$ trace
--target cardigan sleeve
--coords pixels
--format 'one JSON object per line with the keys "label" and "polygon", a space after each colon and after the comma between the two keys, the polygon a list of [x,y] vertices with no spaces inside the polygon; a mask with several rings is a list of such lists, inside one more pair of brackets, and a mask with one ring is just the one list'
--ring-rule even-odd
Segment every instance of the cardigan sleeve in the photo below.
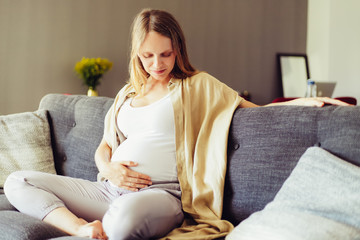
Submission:
{"label": "cardigan sleeve", "polygon": [[227,142],[229,129],[233,114],[235,110],[243,100],[237,92],[207,73],[200,73],[182,81],[181,87],[173,102],[175,103],[174,108],[176,122],[177,150],[176,154],[177,158],[178,176],[182,194],[182,202],[183,210],[193,219],[189,220],[185,220],[181,227],[172,231],[165,239],[213,239],[223,237],[233,229],[232,223],[222,220],[223,196],[227,162]]}

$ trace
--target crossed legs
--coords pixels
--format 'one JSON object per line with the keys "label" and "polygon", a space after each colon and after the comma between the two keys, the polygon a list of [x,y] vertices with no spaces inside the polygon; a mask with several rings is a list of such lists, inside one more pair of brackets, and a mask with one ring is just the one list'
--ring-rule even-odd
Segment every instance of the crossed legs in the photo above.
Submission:
{"label": "crossed legs", "polygon": [[117,189],[105,183],[101,183],[31,171],[22,171],[11,174],[6,181],[4,188],[7,198],[19,211],[45,221],[72,235],[103,239],[107,236],[111,239],[144,239],[163,236],[182,222],[183,218],[180,200],[163,190],[155,189],[150,189],[134,193]]}

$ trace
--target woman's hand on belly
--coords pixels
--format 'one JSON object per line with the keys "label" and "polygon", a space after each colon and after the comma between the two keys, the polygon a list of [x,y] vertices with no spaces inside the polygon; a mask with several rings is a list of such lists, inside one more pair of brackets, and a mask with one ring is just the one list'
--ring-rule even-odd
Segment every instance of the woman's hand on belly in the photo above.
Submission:
{"label": "woman's hand on belly", "polygon": [[115,185],[122,188],[132,191],[137,191],[142,188],[144,188],[152,184],[151,179],[149,176],[129,169],[129,167],[136,167],[138,164],[134,162],[130,161],[117,161],[115,162],[111,162],[109,163],[109,167],[111,170],[111,174],[108,174],[108,180]]}

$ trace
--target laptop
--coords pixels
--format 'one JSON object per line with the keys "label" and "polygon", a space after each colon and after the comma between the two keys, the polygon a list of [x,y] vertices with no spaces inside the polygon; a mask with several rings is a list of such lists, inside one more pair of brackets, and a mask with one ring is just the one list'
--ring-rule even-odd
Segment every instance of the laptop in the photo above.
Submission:
{"label": "laptop", "polygon": [[332,97],[332,95],[334,91],[336,84],[336,82],[319,82],[315,81],[317,88],[317,96],[320,97]]}

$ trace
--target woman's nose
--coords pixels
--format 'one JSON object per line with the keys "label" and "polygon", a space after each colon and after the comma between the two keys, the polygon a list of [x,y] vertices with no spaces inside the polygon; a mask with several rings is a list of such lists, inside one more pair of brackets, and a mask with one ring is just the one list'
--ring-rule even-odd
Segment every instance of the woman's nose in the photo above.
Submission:
{"label": "woman's nose", "polygon": [[159,56],[155,56],[154,59],[153,66],[155,67],[159,67],[161,64],[161,58]]}

